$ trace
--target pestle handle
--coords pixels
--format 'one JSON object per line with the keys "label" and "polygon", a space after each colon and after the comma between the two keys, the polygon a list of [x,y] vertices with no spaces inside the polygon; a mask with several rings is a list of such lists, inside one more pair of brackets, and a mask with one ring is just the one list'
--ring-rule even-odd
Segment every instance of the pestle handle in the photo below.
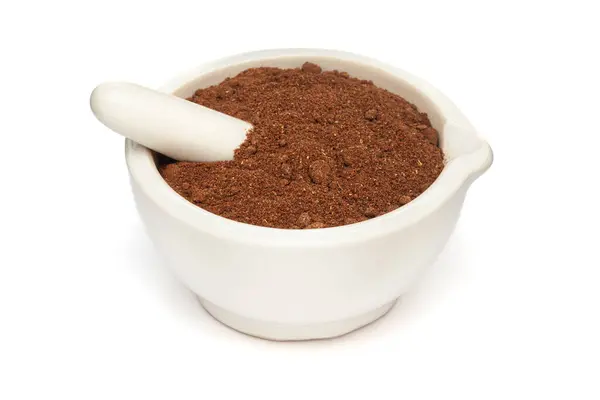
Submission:
{"label": "pestle handle", "polygon": [[233,159],[234,151],[245,140],[247,131],[253,126],[249,123],[172,95],[156,91],[136,84],[116,82],[102,84],[95,88],[91,95],[90,102],[91,108],[97,119],[110,129],[149,148],[180,161],[217,161]]}

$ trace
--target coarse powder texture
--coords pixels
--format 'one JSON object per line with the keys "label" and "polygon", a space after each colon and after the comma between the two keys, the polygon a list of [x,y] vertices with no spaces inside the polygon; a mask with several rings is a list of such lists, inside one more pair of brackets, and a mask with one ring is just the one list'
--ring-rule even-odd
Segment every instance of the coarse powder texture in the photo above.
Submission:
{"label": "coarse powder texture", "polygon": [[302,68],[286,69],[264,67],[249,69],[214,86],[198,90],[188,100],[252,123],[254,127],[236,153],[233,161],[219,162],[186,162],[162,161],[159,167],[162,176],[175,191],[198,206],[218,215],[241,222],[262,226],[295,229],[332,227],[359,222],[391,211],[409,202],[428,188],[442,171],[444,165],[442,152],[437,145],[439,136],[426,115],[402,98],[376,86],[372,82],[353,78],[343,71],[322,71],[318,65],[305,63]]}

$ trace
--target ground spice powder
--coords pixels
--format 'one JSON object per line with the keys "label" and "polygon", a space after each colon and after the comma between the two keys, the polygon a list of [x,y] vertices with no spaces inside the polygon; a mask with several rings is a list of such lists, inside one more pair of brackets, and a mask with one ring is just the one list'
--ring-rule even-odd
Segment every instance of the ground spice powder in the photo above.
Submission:
{"label": "ground spice powder", "polygon": [[205,210],[239,222],[270,227],[296,229],[331,227],[359,222],[391,211],[411,201],[430,186],[443,169],[443,155],[438,146],[438,134],[425,114],[402,98],[376,86],[370,81],[355,79],[342,71],[322,71],[318,65],[306,62],[301,68],[285,69],[263,67],[249,69],[212,87],[197,90],[189,100],[254,124],[245,142],[236,150],[234,160],[223,162],[188,162],[162,161],[159,167],[161,175],[176,192]]}

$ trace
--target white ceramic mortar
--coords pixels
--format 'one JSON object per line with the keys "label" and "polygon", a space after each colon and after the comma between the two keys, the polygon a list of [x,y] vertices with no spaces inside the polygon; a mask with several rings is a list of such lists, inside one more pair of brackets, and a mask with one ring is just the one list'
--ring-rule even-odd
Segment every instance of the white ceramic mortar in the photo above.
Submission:
{"label": "white ceramic mortar", "polygon": [[286,230],[247,225],[218,216],[193,205],[170,188],[158,173],[153,152],[131,140],[126,140],[126,157],[137,207],[150,237],[168,265],[185,285],[197,295],[205,309],[219,321],[239,331],[263,338],[279,340],[303,340],[338,336],[363,326],[384,315],[413,284],[423,270],[434,261],[443,248],[455,226],[468,188],[492,163],[492,152],[488,144],[480,138],[465,116],[442,94],[429,84],[406,72],[358,55],[336,51],[313,49],[283,49],[254,52],[233,56],[207,64],[179,76],[164,86],[161,90],[183,97],[191,96],[196,89],[215,84],[250,67],[267,66],[287,68],[300,66],[306,61],[317,63],[326,70],[337,69],[359,78],[372,80],[376,85],[402,96],[428,114],[433,126],[440,131],[442,149],[446,156],[446,165],[440,176],[424,193],[408,204],[388,214],[360,223],[339,227],[305,230]]}

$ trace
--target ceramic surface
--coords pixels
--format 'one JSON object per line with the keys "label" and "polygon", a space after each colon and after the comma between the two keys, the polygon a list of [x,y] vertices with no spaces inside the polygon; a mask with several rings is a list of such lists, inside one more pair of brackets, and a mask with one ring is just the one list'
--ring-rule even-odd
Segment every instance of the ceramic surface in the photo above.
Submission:
{"label": "ceramic surface", "polygon": [[492,151],[454,104],[429,84],[410,74],[372,59],[344,52],[313,49],[281,49],[241,54],[207,64],[179,76],[164,86],[162,90],[183,97],[189,96],[198,88],[215,84],[252,66],[297,67],[307,60],[316,63],[327,69],[339,69],[359,78],[372,80],[375,84],[402,96],[428,114],[434,127],[440,131],[442,148],[446,156],[445,168],[434,184],[412,202],[390,213],[361,223],[339,227],[308,230],[285,230],[242,224],[210,213],[190,203],[171,189],[158,173],[152,151],[136,143],[126,140],[126,157],[137,207],[150,237],[169,266],[183,283],[199,297],[203,305],[215,318],[239,331],[268,339],[283,340],[313,339],[337,336],[361,327],[385,314],[441,252],[455,226],[468,188],[492,163]]}

